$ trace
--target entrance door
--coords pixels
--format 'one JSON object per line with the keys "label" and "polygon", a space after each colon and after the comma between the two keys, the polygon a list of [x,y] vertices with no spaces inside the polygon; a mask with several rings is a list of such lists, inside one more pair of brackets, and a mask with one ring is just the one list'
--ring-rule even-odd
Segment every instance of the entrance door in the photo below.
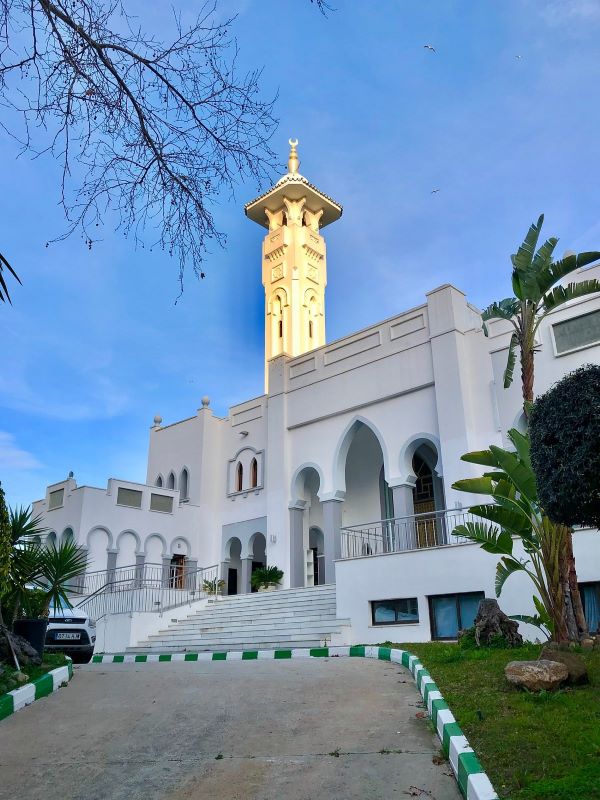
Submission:
{"label": "entrance door", "polygon": [[[262,568],[265,566],[262,562],[256,561],[252,561],[252,573],[253,573],[258,569]],[[257,592],[257,588],[256,590],[251,584],[251,591],[252,593]]]}
{"label": "entrance door", "polygon": [[[437,543],[437,522],[435,512],[435,506],[433,486],[433,476],[430,468],[420,456],[415,455],[413,461],[413,467],[416,477],[416,484],[413,490],[414,515],[424,515],[418,517],[416,521],[416,547],[434,547]],[[431,512],[431,516],[426,516]]]}
{"label": "entrance door", "polygon": [[228,572],[227,591],[228,595],[237,595],[238,578],[238,569],[229,567]]}
{"label": "entrance door", "polygon": [[170,578],[170,584],[171,588],[182,589],[184,588],[185,556],[181,554],[174,554],[171,559]]}
{"label": "entrance door", "polygon": [[314,584],[316,586],[320,584],[319,569],[318,547],[312,547],[311,549],[313,554]]}

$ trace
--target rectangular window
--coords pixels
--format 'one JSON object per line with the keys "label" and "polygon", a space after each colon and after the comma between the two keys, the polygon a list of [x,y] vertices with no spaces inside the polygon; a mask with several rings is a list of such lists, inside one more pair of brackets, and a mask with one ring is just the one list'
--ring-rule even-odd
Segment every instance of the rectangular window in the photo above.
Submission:
{"label": "rectangular window", "polygon": [[479,603],[485,597],[484,592],[473,592],[468,593],[441,595],[429,597],[432,639],[456,639],[459,631],[473,626]]}
{"label": "rectangular window", "polygon": [[173,497],[160,494],[151,493],[150,508],[152,510],[161,512],[172,513],[173,507]]}
{"label": "rectangular window", "polygon": [[586,314],[556,323],[552,326],[557,354],[562,354],[588,346],[596,343],[600,343],[600,309]]}
{"label": "rectangular window", "polygon": [[142,491],[134,490],[122,487],[118,487],[117,504],[134,508],[141,508],[142,500]]}
{"label": "rectangular window", "polygon": [[49,493],[48,502],[48,510],[52,510],[57,508],[62,507],[64,500],[64,488],[53,491]]}
{"label": "rectangular window", "polygon": [[600,633],[600,582],[595,582],[591,583],[584,583],[579,585],[583,605],[585,618],[588,625],[589,633],[594,634]]}
{"label": "rectangular window", "polygon": [[405,598],[398,599],[375,601],[371,601],[372,625],[394,625],[410,623],[417,623],[419,619],[417,598]]}

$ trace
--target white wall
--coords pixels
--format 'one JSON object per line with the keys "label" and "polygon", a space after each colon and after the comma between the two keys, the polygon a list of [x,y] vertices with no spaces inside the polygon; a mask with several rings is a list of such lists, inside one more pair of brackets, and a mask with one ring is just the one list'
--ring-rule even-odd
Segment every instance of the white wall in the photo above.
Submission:
{"label": "white wall", "polygon": [[[337,616],[341,619],[350,618],[352,643],[372,644],[385,641],[402,642],[422,642],[431,640],[428,596],[450,593],[484,591],[486,597],[495,597],[494,582],[498,557],[487,553],[476,544],[464,544],[359,558],[336,562]],[[416,597],[419,605],[419,622],[412,624],[372,626],[370,601]],[[600,580],[600,533],[596,531],[582,531],[574,534],[574,548],[578,577],[581,582]],[[507,580],[498,602],[507,615],[536,613],[532,601],[534,586],[525,574],[515,574]],[[521,632],[527,639],[545,638],[535,627],[520,625]],[[520,558],[524,554],[515,547],[515,554]]]}

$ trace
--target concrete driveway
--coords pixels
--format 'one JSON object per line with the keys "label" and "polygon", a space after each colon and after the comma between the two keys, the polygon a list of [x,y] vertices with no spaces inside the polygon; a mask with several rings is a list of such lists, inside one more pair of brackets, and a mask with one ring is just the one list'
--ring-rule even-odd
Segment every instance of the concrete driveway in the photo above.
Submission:
{"label": "concrete driveway", "polygon": [[448,762],[436,764],[440,744],[425,721],[416,717],[422,706],[409,671],[388,662],[332,658],[282,661],[207,662],[92,665],[77,668],[72,684],[0,723],[0,798],[27,800],[156,800],[235,800],[380,799],[418,797],[439,800],[461,800]]}

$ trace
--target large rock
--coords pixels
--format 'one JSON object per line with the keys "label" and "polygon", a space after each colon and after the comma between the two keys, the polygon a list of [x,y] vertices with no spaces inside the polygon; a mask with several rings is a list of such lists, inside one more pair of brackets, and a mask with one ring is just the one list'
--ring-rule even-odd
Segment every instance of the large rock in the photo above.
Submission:
{"label": "large rock", "polygon": [[486,598],[480,602],[474,623],[475,631],[475,638],[477,645],[488,645],[493,638],[502,637],[508,646],[519,646],[523,645],[523,639],[518,630],[518,623],[510,618],[502,612],[496,599]]}
{"label": "large rock", "polygon": [[505,676],[510,683],[533,692],[544,690],[552,691],[557,689],[568,679],[569,673],[567,666],[561,662],[546,660],[536,661],[511,661],[505,668]]}
{"label": "large rock", "polygon": [[9,641],[21,666],[30,664],[36,666],[41,664],[42,660],[38,653],[27,640],[10,632],[5,626],[0,626],[0,661],[4,661],[8,664],[13,665],[14,661]]}
{"label": "large rock", "polygon": [[549,645],[545,645],[540,654],[539,659],[557,662],[564,664],[568,670],[568,683],[572,685],[579,685],[588,683],[588,675],[586,666],[584,660],[579,656],[574,653],[558,649]]}

